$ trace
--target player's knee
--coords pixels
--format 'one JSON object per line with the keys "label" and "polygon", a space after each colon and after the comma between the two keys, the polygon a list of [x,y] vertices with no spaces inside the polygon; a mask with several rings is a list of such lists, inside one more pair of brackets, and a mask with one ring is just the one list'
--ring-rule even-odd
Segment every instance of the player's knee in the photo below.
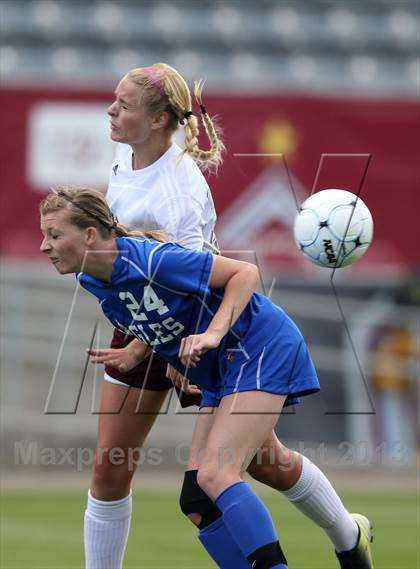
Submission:
{"label": "player's knee", "polygon": [[215,465],[209,464],[205,464],[199,468],[197,475],[197,482],[201,489],[206,493],[210,495],[214,494],[214,489],[217,484],[220,472]]}
{"label": "player's knee", "polygon": [[196,513],[189,513],[191,514],[187,514],[188,519],[196,526],[200,528],[200,526],[202,521],[202,517],[200,514]]}
{"label": "player's knee", "polygon": [[114,461],[108,453],[102,453],[100,456],[96,455],[93,465],[92,475],[95,485],[103,486],[103,485],[115,487],[121,486],[125,486],[130,483],[134,473],[134,470],[129,468],[127,463],[125,461],[119,462]]}
{"label": "player's knee", "polygon": [[186,471],[184,476],[184,480],[180,496],[180,507],[182,511],[199,529],[203,529],[222,516],[220,511],[199,485],[197,479],[197,470]]}

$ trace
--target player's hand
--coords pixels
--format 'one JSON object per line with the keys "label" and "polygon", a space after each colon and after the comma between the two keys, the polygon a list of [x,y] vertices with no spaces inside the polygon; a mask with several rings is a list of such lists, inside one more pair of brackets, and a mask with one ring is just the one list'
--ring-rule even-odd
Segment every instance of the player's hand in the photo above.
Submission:
{"label": "player's hand", "polygon": [[218,334],[211,332],[207,332],[197,335],[192,335],[182,338],[178,356],[185,367],[195,368],[200,360],[202,355],[210,349],[217,348],[220,343],[220,337]]}
{"label": "player's hand", "polygon": [[114,368],[123,373],[128,372],[141,362],[151,351],[147,346],[139,341],[134,340],[125,347],[118,349],[111,348],[101,349],[88,349],[87,352],[91,357],[91,362],[95,364],[105,364]]}
{"label": "player's hand", "polygon": [[201,391],[199,387],[193,384],[190,384],[189,380],[174,368],[168,364],[166,373],[166,377],[170,379],[175,387],[176,387],[182,392],[188,395],[201,395]]}

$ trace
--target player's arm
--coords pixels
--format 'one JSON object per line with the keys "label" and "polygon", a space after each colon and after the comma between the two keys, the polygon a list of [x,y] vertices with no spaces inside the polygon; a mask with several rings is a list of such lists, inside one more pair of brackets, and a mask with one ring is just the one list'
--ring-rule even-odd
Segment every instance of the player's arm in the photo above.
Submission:
{"label": "player's arm", "polygon": [[211,321],[207,331],[217,334],[222,339],[234,324],[248,303],[259,282],[259,272],[257,267],[250,263],[231,259],[218,255],[214,255],[213,260],[212,269],[208,284],[209,288],[224,288],[223,299],[218,310]]}
{"label": "player's arm", "polygon": [[152,351],[146,344],[135,338],[124,348],[116,349],[112,348],[100,349],[88,349],[87,351],[91,358],[91,362],[97,364],[107,364],[121,372],[128,372],[150,355]]}
{"label": "player's arm", "polygon": [[201,356],[209,349],[217,347],[222,339],[234,324],[248,303],[259,282],[259,275],[258,268],[252,264],[227,258],[219,255],[214,255],[212,269],[208,284],[209,288],[224,288],[223,300],[204,334],[192,335],[182,339],[179,352],[179,356],[183,364],[189,367],[195,367]]}
{"label": "player's arm", "polygon": [[177,388],[182,392],[188,395],[200,395],[201,391],[199,387],[189,382],[190,381],[174,368],[168,364],[166,373],[166,377],[172,381],[173,385]]}

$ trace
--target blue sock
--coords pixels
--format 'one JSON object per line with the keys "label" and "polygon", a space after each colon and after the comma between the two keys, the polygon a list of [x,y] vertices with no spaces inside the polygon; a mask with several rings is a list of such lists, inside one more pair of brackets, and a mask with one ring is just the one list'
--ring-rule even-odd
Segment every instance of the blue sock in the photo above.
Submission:
{"label": "blue sock", "polygon": [[287,564],[278,542],[276,532],[269,512],[264,504],[253,491],[249,485],[242,481],[232,485],[223,491],[216,500],[215,504],[223,512],[223,520],[228,530],[244,555],[254,568],[263,567],[273,569],[287,569]]}
{"label": "blue sock", "polygon": [[224,524],[222,516],[220,518],[201,530],[198,537],[200,541],[219,568],[224,569],[250,569],[251,566],[241,551]]}

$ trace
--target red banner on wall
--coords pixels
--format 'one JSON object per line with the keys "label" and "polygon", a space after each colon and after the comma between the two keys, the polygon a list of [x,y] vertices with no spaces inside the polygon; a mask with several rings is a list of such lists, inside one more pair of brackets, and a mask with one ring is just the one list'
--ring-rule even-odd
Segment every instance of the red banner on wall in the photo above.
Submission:
{"label": "red banner on wall", "polygon": [[[309,266],[294,245],[291,228],[297,207],[311,192],[327,188],[341,188],[357,193],[363,178],[362,197],[374,216],[374,242],[363,259],[356,264],[358,269],[368,269],[385,265],[389,267],[413,267],[418,263],[420,166],[419,158],[420,106],[417,102],[342,99],[285,94],[265,96],[230,95],[208,95],[205,102],[210,113],[219,115],[227,151],[224,163],[218,174],[209,177],[219,218],[217,232],[222,249],[254,250],[274,271],[284,267],[304,268]],[[1,178],[2,198],[2,255],[36,258],[40,241],[38,223],[38,203],[51,185],[72,184],[105,188],[113,152],[110,141],[106,109],[113,96],[111,91],[82,91],[11,88],[0,90],[0,108],[3,133],[0,144],[2,160]]]}

